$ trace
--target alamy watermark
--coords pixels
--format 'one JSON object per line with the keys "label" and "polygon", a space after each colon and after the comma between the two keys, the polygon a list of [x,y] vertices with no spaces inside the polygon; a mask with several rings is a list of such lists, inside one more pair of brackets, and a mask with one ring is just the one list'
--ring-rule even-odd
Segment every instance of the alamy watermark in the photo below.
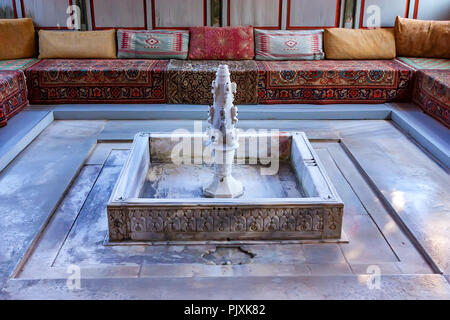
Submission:
{"label": "alamy watermark", "polygon": [[80,266],[73,264],[72,264],[67,267],[66,273],[69,274],[66,281],[66,285],[69,290],[77,290],[81,289],[81,270]]}
{"label": "alamy watermark", "polygon": [[366,12],[368,15],[366,24],[367,28],[380,28],[381,24],[381,10],[380,6],[376,5],[371,5],[367,7]]}
{"label": "alamy watermark", "polygon": [[[66,12],[68,16],[66,20],[66,25],[67,29],[72,30],[80,30],[81,28],[81,10],[79,6],[77,5],[71,5],[67,7]],[[59,23],[57,27],[60,27]]]}
{"label": "alamy watermark", "polygon": [[[239,146],[236,151],[235,164],[248,164],[253,165],[260,164],[260,175],[275,175],[279,172],[280,150],[280,131],[277,129],[249,129],[245,130],[239,129],[239,138],[240,136]],[[209,137],[204,132],[202,125],[202,121],[194,121],[194,132],[192,133],[185,129],[177,129],[171,133],[171,140],[175,143],[171,151],[171,159],[173,163],[177,165],[186,164],[212,164],[212,148],[208,143]],[[226,137],[215,137],[220,141]],[[220,159],[216,159],[220,165]]]}
{"label": "alamy watermark", "polygon": [[381,268],[377,265],[370,265],[369,267],[368,265],[366,272],[368,276],[366,284],[369,289],[372,290],[377,289],[381,289]]}

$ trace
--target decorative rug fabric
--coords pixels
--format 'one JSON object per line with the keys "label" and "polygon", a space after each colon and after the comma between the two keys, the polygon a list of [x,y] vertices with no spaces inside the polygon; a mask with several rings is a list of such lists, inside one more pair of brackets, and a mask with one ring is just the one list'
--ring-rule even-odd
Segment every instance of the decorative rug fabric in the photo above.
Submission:
{"label": "decorative rug fabric", "polygon": [[26,59],[3,60],[0,60],[0,71],[5,70],[25,70],[26,68],[31,66],[39,61],[38,59],[34,58],[28,58]]}
{"label": "decorative rug fabric", "polygon": [[254,29],[250,26],[213,27],[204,26],[202,27],[190,27],[189,30],[190,35],[188,59],[195,60],[246,60],[253,59],[255,54],[254,49]]}
{"label": "decorative rug fabric", "polygon": [[411,67],[417,70],[424,69],[450,69],[450,59],[428,58],[423,58],[403,57],[398,57],[397,60],[401,61]]}
{"label": "decorative rug fabric", "polygon": [[18,113],[25,107],[28,105],[27,94],[27,90],[25,78],[23,72],[17,71],[0,71],[0,127],[7,125],[7,120],[11,118]]}
{"label": "decorative rug fabric", "polygon": [[213,97],[211,91],[212,80],[214,80],[217,69],[220,64],[228,64],[231,75],[231,81],[236,82],[237,86],[237,91],[234,102],[236,104],[258,104],[257,90],[258,76],[258,71],[256,62],[252,60],[232,61],[208,60],[170,60],[167,70],[168,92],[168,103],[175,104],[213,104]]}
{"label": "decorative rug fabric", "polygon": [[39,104],[68,103],[167,103],[165,72],[168,62],[167,60],[127,60],[123,59],[105,60],[80,59],[76,60],[66,59],[45,59],[25,70],[29,92],[30,103]]}
{"label": "decorative rug fabric", "polygon": [[258,88],[259,103],[264,104],[287,103],[314,103],[318,104],[335,103],[381,103],[389,101],[405,101],[410,99],[411,95],[413,70],[393,60],[320,60],[318,61],[257,61],[259,71]]}
{"label": "decorative rug fabric", "polygon": [[450,121],[449,117],[450,109],[450,70],[421,70],[417,72],[413,99],[425,112],[441,122],[450,129]]}

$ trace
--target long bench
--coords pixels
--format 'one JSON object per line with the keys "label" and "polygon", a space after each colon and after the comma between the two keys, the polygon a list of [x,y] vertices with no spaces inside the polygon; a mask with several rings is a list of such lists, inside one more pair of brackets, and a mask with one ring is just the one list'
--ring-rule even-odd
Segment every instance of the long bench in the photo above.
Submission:
{"label": "long bench", "polygon": [[211,100],[211,83],[217,66],[222,62],[230,65],[232,80],[237,82],[238,90],[236,97],[236,104],[318,103],[381,103],[389,101],[406,101],[411,99],[413,70],[393,60],[341,61],[326,60],[314,61],[260,61],[246,60],[242,61],[184,60],[72,60],[50,59],[41,61],[25,70],[28,82],[31,104],[72,103],[164,103],[208,104]]}
{"label": "long bench", "polygon": [[[22,79],[21,86],[16,83],[16,100],[2,93],[2,124],[5,125],[7,119],[19,111],[27,104],[24,93],[25,76],[28,89],[28,98],[31,104],[100,103],[136,103],[207,104],[211,103],[211,83],[217,66],[221,63],[229,63],[232,78],[238,85],[235,104],[263,104],[310,103],[314,104],[341,103],[381,103],[395,101],[410,101],[414,96],[414,102],[421,106],[425,111],[449,127],[449,71],[440,71],[418,70],[419,61],[403,59],[387,60],[330,60],[308,61],[257,61],[253,60],[231,61],[203,60],[133,60],[123,59],[103,60],[81,59],[45,59],[40,61],[16,62],[19,67],[15,74],[16,79]],[[11,80],[6,80],[7,71],[0,71],[4,78],[4,87],[11,87]],[[438,68],[448,68],[448,60],[440,59]],[[425,68],[430,65],[436,66],[436,61],[426,61],[421,63]]]}

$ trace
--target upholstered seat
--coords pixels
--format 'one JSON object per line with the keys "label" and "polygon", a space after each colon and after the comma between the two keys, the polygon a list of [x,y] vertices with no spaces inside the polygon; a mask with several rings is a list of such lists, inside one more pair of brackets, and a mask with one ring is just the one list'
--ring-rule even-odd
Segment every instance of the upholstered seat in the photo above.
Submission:
{"label": "upholstered seat", "polygon": [[419,105],[425,112],[441,122],[449,128],[450,128],[450,120],[449,116],[450,110],[450,70],[446,69],[439,70],[419,70],[416,75],[415,87],[414,90],[413,101]]}
{"label": "upholstered seat", "polygon": [[321,60],[319,61],[257,61],[259,72],[258,91],[259,103],[263,104],[286,103],[316,103],[320,104],[333,103],[381,103],[389,101],[408,101],[411,96],[413,70],[393,60]]}
{"label": "upholstered seat", "polygon": [[214,101],[211,92],[211,84],[215,76],[217,69],[220,64],[228,64],[231,74],[231,80],[237,84],[237,91],[234,102],[236,104],[258,104],[257,87],[258,71],[256,62],[253,60],[227,61],[213,60],[171,60],[168,66],[167,74],[168,88],[168,103],[177,104],[210,104]]}
{"label": "upholstered seat", "polygon": [[30,104],[78,103],[167,103],[167,98],[165,82],[165,72],[168,62],[167,60],[129,60],[125,59],[103,60],[81,59],[45,59],[25,70],[30,95],[29,93]]}
{"label": "upholstered seat", "polygon": [[27,94],[27,89],[24,74],[19,71],[0,71],[0,128],[6,125],[8,120],[19,112],[28,105]]}

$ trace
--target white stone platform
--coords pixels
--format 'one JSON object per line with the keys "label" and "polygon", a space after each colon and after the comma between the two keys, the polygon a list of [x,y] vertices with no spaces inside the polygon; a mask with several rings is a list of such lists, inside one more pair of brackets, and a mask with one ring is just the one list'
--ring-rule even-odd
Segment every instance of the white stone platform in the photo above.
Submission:
{"label": "white stone platform", "polygon": [[[448,168],[417,144],[417,139],[389,120],[310,120],[242,121],[241,126],[305,131],[322,162],[326,163],[331,180],[343,190],[340,195],[345,204],[344,229],[349,243],[303,243],[233,246],[228,249],[216,245],[176,246],[169,250],[150,244],[123,246],[104,246],[107,230],[105,206],[130,147],[130,142],[137,131],[170,131],[181,126],[192,130],[192,122],[167,120],[111,121],[106,120],[76,121],[56,121],[49,125],[0,175],[0,298],[103,299],[107,298],[194,299],[303,299],[446,299],[450,299],[449,238],[449,177]],[[81,268],[81,290],[70,290],[67,286],[67,267],[73,263]],[[381,289],[372,289],[367,286],[374,265],[381,270]],[[401,121],[409,121],[406,107]],[[428,131],[427,141],[432,141],[432,131],[424,127]],[[448,149],[441,147],[442,156],[448,154]]]}

